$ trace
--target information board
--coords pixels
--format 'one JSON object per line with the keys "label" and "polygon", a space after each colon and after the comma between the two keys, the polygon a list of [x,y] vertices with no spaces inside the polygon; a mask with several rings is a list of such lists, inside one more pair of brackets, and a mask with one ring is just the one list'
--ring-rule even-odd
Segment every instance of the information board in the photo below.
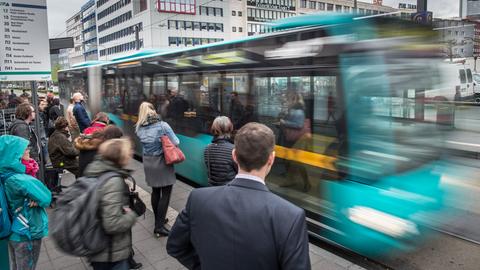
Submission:
{"label": "information board", "polygon": [[51,75],[49,41],[46,0],[0,0],[0,81],[20,81],[51,80]]}

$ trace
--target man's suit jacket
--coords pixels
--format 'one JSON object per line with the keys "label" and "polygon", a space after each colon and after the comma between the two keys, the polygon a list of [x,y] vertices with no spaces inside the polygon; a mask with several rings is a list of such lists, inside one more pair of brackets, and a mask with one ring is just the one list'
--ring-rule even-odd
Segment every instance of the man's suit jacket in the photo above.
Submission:
{"label": "man's suit jacket", "polygon": [[191,192],[185,208],[179,215],[170,233],[167,244],[168,253],[189,269],[256,269],[310,269],[309,251],[305,215],[303,210],[269,191],[267,187],[261,183],[252,180],[236,178],[227,186],[196,189]]}

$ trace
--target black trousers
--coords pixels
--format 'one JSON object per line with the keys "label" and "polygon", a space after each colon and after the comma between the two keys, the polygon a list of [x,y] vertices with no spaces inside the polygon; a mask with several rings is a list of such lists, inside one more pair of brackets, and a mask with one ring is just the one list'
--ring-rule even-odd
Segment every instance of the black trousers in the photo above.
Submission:
{"label": "black trousers", "polygon": [[121,261],[115,262],[91,262],[91,265],[94,270],[128,270],[129,268],[128,260],[126,259]]}
{"label": "black trousers", "polygon": [[155,218],[155,227],[154,231],[161,229],[164,225],[167,212],[173,185],[162,187],[152,187],[151,202]]}

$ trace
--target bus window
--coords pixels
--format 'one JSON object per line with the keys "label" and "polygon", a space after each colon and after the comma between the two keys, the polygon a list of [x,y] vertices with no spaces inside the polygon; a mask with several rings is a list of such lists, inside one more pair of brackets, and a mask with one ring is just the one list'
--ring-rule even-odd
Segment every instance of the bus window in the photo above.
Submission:
{"label": "bus window", "polygon": [[[248,101],[248,75],[239,73],[240,74],[226,74],[225,79],[223,94],[223,106],[225,114],[230,118],[233,124],[235,129],[239,129],[247,122],[251,122],[252,118],[253,110],[255,105]],[[248,114],[246,114],[247,105],[249,110]]]}
{"label": "bus window", "polygon": [[201,98],[201,102],[202,106],[207,106],[212,113],[218,115],[221,109],[220,106],[220,95],[222,90],[221,77],[219,74],[205,74],[202,78],[200,89],[202,93]]}
{"label": "bus window", "polygon": [[181,78],[177,75],[167,75],[167,90],[169,101],[166,114],[166,121],[173,127],[176,132],[183,132],[185,128],[183,124],[184,114],[188,109],[189,105],[185,98],[185,89],[179,87]]}
{"label": "bus window", "polygon": [[105,77],[104,81],[103,92],[104,101],[102,110],[108,112],[117,114],[122,113],[116,110],[121,107],[120,94],[117,87],[115,77]]}
{"label": "bus window", "polygon": [[142,92],[142,80],[140,76],[138,75],[131,75],[126,78],[126,80],[127,92],[129,97],[126,110],[127,113],[133,115],[137,115],[138,113],[138,109],[140,105],[141,102],[146,99]]}
{"label": "bus window", "polygon": [[148,98],[146,100],[153,104],[155,104],[156,99],[154,95],[153,94],[153,88],[152,90],[153,85],[152,80],[153,82],[153,77],[149,76],[143,76],[143,96]]}
{"label": "bus window", "polygon": [[153,76],[152,87],[152,94],[154,98],[155,102],[154,105],[157,110],[157,112],[161,115],[162,119],[166,119],[168,104],[169,103],[167,94],[166,93],[166,84],[165,79],[167,78],[163,75],[158,75],[158,74]]}

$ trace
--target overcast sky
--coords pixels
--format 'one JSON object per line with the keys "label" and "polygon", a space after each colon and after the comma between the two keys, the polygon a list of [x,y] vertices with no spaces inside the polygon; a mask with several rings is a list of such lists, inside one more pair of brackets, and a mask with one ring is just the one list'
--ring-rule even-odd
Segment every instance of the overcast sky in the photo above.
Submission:
{"label": "overcast sky", "polygon": [[[88,1],[86,0],[47,0],[49,28],[49,34],[50,38],[65,36],[65,29],[66,31],[65,21],[75,13],[79,11],[82,5]],[[458,17],[459,11],[459,0],[429,0],[428,9],[434,13],[434,17]],[[384,0],[384,5],[387,5],[397,7],[399,2],[406,3],[416,3],[416,0]],[[362,0],[365,2],[374,2],[371,0]]]}

